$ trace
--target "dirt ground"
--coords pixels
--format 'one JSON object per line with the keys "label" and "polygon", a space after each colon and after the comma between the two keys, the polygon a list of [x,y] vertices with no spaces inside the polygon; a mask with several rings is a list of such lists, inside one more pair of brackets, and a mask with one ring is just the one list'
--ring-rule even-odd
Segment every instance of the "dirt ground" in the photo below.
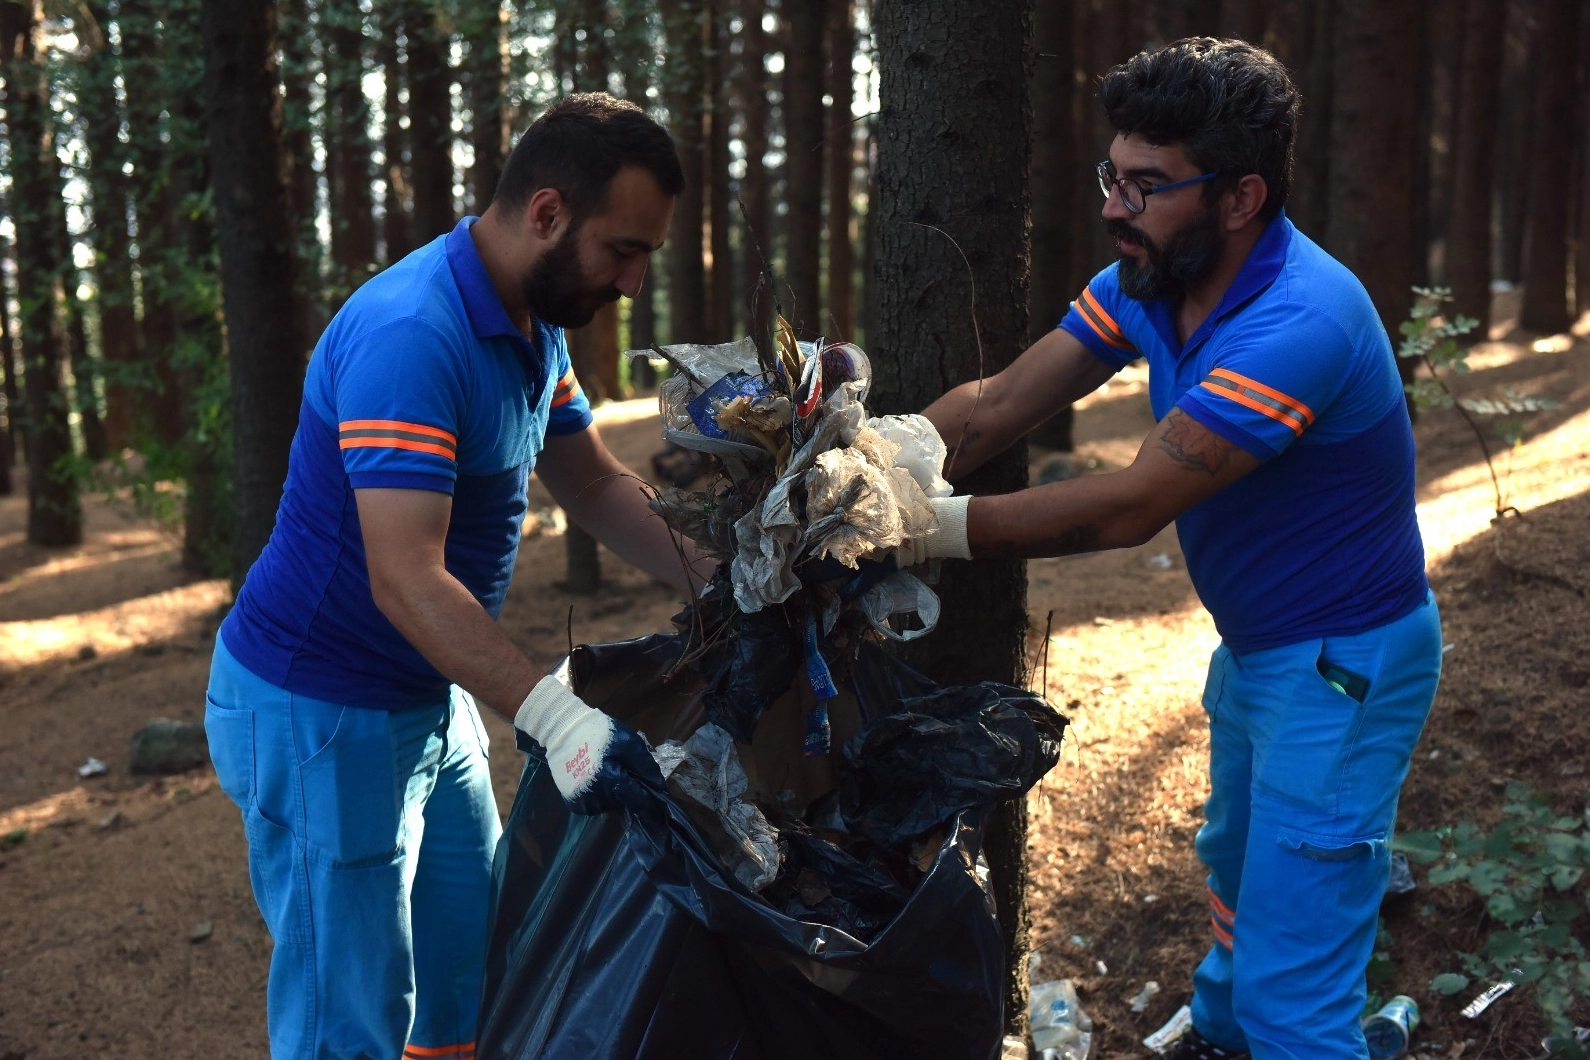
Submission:
{"label": "dirt ground", "polygon": [[[63,552],[26,545],[24,499],[0,497],[0,1035],[0,1060],[47,1060],[113,1053],[124,1059],[265,1057],[264,990],[270,941],[249,893],[240,817],[206,769],[153,781],[127,774],[129,736],[153,717],[201,720],[209,646],[229,597],[225,584],[183,576],[174,539],[119,504],[90,501],[86,544]],[[1052,610],[1046,689],[1075,725],[1061,763],[1031,796],[1031,898],[1042,979],[1072,977],[1099,1034],[1094,1056],[1147,1057],[1140,1041],[1188,999],[1190,970],[1209,943],[1203,881],[1191,849],[1206,791],[1207,736],[1198,699],[1215,634],[1187,579],[1173,531],[1136,550],[1029,564],[1034,654]],[[1524,780],[1576,815],[1590,792],[1590,603],[1590,341],[1543,340],[1502,330],[1476,351],[1464,391],[1496,393],[1507,387],[1561,403],[1527,420],[1528,442],[1498,459],[1507,501],[1525,514],[1492,526],[1493,488],[1473,438],[1454,412],[1432,411],[1418,423],[1420,517],[1449,647],[1440,694],[1403,798],[1400,826],[1407,831],[1497,815],[1506,781]],[[1416,1040],[1439,1057],[1520,1058],[1537,1054],[1540,1031],[1528,990],[1515,991],[1475,1022],[1457,1016],[1465,997],[1440,999],[1425,986],[1482,938],[1479,904],[1422,884],[1422,900],[1387,909],[1395,992],[1412,993],[1425,1013]],[[595,597],[574,597],[559,587],[564,565],[561,527],[543,493],[502,622],[515,641],[547,660],[576,643],[615,639],[663,629],[677,605],[670,591],[606,556],[607,585]],[[1143,374],[1126,373],[1079,409],[1077,459],[1096,472],[1127,464],[1151,422]],[[600,409],[599,428],[622,459],[641,470],[659,443],[652,403],[638,400]],[[507,723],[490,716],[495,783],[505,812],[520,768]],[[75,769],[92,755],[109,763],[109,776],[80,780]],[[1163,988],[1140,1015],[1128,1003],[1149,979]]]}

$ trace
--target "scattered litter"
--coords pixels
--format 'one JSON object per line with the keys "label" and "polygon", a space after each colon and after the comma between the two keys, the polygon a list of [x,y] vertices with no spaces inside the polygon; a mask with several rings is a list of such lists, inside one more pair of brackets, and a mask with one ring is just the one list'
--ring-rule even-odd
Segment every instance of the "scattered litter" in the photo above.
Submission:
{"label": "scattered litter", "polygon": [[716,852],[740,882],[755,892],[763,889],[778,875],[780,864],[778,834],[761,811],[744,797],[749,783],[729,733],[715,724],[702,725],[686,742],[667,741],[652,751],[663,777],[688,807],[706,809],[707,814],[697,816]]}
{"label": "scattered litter", "polygon": [[195,944],[204,942],[213,936],[213,925],[211,921],[202,921],[195,925],[188,934],[189,942]]}
{"label": "scattered litter", "polygon": [[109,831],[118,829],[130,823],[129,818],[118,808],[99,820],[96,824],[97,829],[103,831]]}
{"label": "scattered litter", "polygon": [[1116,620],[1111,618],[1101,616],[1097,616],[1092,620],[1094,625],[1100,627],[1108,627],[1116,624]]}
{"label": "scattered litter", "polygon": [[107,775],[110,769],[105,762],[94,757],[90,757],[76,769],[80,778],[88,778]]}
{"label": "scattered litter", "polygon": [[1427,757],[1430,760],[1436,760],[1440,755],[1440,749],[1432,749]]}
{"label": "scattered litter", "polygon": [[1095,965],[1095,969],[1098,975],[1103,976],[1108,975],[1108,967],[1103,960],[1096,960]]}
{"label": "scattered litter", "polygon": [[1029,1060],[1028,1046],[1025,1038],[1014,1036],[1004,1036],[1001,1045],[1000,1060]]}
{"label": "scattered litter", "polygon": [[1167,553],[1161,552],[1149,558],[1147,562],[1149,567],[1158,571],[1167,571],[1173,568],[1174,562]]}
{"label": "scattered litter", "polygon": [[1442,653],[1444,655],[1452,651],[1456,645],[1452,642],[1443,644]]}
{"label": "scattered litter", "polygon": [[1417,885],[1409,861],[1405,853],[1398,851],[1391,855],[1390,872],[1383,900],[1402,896],[1415,892]]}
{"label": "scattered litter", "polygon": [[1070,943],[1080,949],[1086,950],[1091,947],[1091,942],[1085,937],[1078,934],[1074,934],[1069,937]]}
{"label": "scattered litter", "polygon": [[1161,988],[1157,981],[1149,980],[1144,985],[1142,989],[1129,1000],[1130,1010],[1135,1014],[1140,1014],[1146,1011],[1152,999],[1160,993]]}
{"label": "scattered litter", "polygon": [[[1570,1043],[1567,1038],[1560,1039],[1555,1036],[1549,1036],[1541,1040],[1541,1046],[1551,1055],[1555,1055],[1566,1050]],[[1590,1045],[1590,1027],[1575,1026],[1571,1034],[1572,1042],[1582,1046]]]}
{"label": "scattered litter", "polygon": [[1151,893],[1143,895],[1142,902],[1150,904],[1157,902],[1159,895]]}
{"label": "scattered litter", "polygon": [[1420,1024],[1420,1011],[1414,999],[1403,994],[1392,998],[1380,1010],[1361,1021],[1371,1060],[1397,1060],[1408,1053],[1412,1035]]}
{"label": "scattered litter", "polygon": [[1167,1023],[1144,1039],[1143,1044],[1154,1052],[1164,1054],[1172,1044],[1192,1027],[1191,1011],[1189,1005],[1182,1005]]}
{"label": "scattered litter", "polygon": [[1080,1008],[1074,984],[1067,979],[1032,984],[1029,996],[1030,1036],[1041,1057],[1059,1060],[1084,1060],[1089,1054],[1092,1037],[1092,1020]]}
{"label": "scattered litter", "polygon": [[1516,987],[1515,980],[1508,979],[1497,983],[1483,991],[1461,1010],[1462,1016],[1472,1019],[1476,1018],[1489,1008],[1495,1001]]}

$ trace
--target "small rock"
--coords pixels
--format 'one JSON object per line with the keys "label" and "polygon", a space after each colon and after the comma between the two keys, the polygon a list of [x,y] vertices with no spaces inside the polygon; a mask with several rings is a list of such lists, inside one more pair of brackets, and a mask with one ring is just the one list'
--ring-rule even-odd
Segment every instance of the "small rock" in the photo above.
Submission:
{"label": "small rock", "polygon": [[195,944],[203,942],[209,939],[213,934],[213,924],[209,921],[202,921],[194,926],[190,931],[188,936],[190,942]]}
{"label": "small rock", "polygon": [[77,773],[82,779],[107,775],[109,771],[106,763],[94,757],[89,757],[82,766],[77,767]]}
{"label": "small rock", "polygon": [[1097,960],[1095,964],[1096,973],[1102,976],[1108,975],[1108,967],[1103,960]]}
{"label": "small rock", "polygon": [[78,649],[77,658],[81,661],[91,660],[97,657],[97,649],[91,644],[84,644]]}
{"label": "small rock", "polygon": [[97,829],[103,831],[117,830],[131,823],[126,815],[119,809],[113,811],[108,815],[100,819],[96,825]]}
{"label": "small rock", "polygon": [[209,761],[207,741],[202,724],[182,722],[169,719],[155,719],[133,734],[128,769],[135,774],[168,774],[184,772],[200,767]]}

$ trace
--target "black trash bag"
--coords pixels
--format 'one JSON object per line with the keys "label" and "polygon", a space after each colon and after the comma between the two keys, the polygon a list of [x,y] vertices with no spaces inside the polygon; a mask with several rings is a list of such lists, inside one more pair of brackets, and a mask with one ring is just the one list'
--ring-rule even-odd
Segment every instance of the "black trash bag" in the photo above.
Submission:
{"label": "black trash bag", "polygon": [[801,666],[799,635],[780,608],[770,608],[734,617],[734,630],[720,638],[718,644],[709,648],[701,663],[709,681],[702,697],[707,716],[740,743],[750,742],[761,715],[778,699],[788,691]]}
{"label": "black trash bag", "polygon": [[787,829],[782,834],[786,851],[780,876],[762,893],[764,898],[785,914],[795,919],[838,927],[863,942],[875,937],[905,905],[911,894],[897,882],[885,866],[860,859],[835,844],[805,830]]}
{"label": "black trash bag", "polygon": [[[984,809],[969,809],[944,822],[944,837],[915,886],[905,895],[862,894],[867,903],[886,897],[899,907],[868,941],[834,926],[786,915],[723,870],[694,821],[662,785],[643,779],[620,789],[624,811],[588,817],[569,814],[548,775],[538,748],[523,740],[529,760],[496,857],[496,910],[489,943],[477,1056],[485,1060],[805,1060],[816,1057],[838,1060],[980,1060],[997,1056],[1002,1036],[1005,952],[990,893],[978,870]],[[568,665],[582,698],[657,741],[684,738],[705,719],[701,677],[675,665],[687,648],[688,637],[658,636],[576,650]],[[902,690],[919,694],[928,682],[869,644],[845,674],[862,720],[897,708]],[[780,724],[789,697],[760,724],[759,737]],[[795,840],[796,856],[818,859],[824,848]],[[741,757],[749,772],[769,773],[754,751]],[[823,765],[802,764],[798,757],[779,778]],[[833,893],[870,915],[856,893]],[[836,737],[858,724],[835,715]]]}
{"label": "black trash bag", "polygon": [[1058,762],[1065,720],[1034,693],[992,682],[939,689],[901,701],[894,712],[870,722],[843,746],[847,769],[840,784],[840,805],[847,829],[865,835],[882,848],[897,848],[965,810],[1022,795]]}

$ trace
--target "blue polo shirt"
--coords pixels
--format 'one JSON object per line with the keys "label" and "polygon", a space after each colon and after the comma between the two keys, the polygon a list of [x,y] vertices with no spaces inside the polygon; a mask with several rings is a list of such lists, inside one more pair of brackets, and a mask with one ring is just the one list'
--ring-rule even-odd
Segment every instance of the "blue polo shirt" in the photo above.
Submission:
{"label": "blue polo shirt", "polygon": [[452,232],[413,252],[357,290],[326,328],[309,363],[285,487],[271,539],[251,570],[219,633],[233,656],[255,675],[296,694],[359,707],[397,709],[445,700],[448,683],[401,635],[374,604],[353,490],[364,488],[422,489],[453,495],[445,552],[446,567],[495,619],[507,592],[527,507],[527,479],[546,436],[578,432],[591,423],[589,407],[573,374],[562,330],[538,322],[533,343],[513,326],[475,249],[467,217]]}
{"label": "blue polo shirt", "polygon": [[1255,471],[1180,515],[1175,522],[1192,581],[1229,648],[1239,654],[1327,636],[1358,634],[1404,616],[1424,601],[1427,591],[1422,542],[1415,518],[1414,443],[1391,344],[1368,293],[1352,274],[1294,227],[1283,213],[1268,225],[1218,307],[1184,344],[1178,339],[1173,303],[1136,301],[1121,293],[1114,264],[1092,279],[1059,325],[1117,371],[1139,357],[1147,357],[1152,414],[1160,421],[1175,407],[1264,462]]}

